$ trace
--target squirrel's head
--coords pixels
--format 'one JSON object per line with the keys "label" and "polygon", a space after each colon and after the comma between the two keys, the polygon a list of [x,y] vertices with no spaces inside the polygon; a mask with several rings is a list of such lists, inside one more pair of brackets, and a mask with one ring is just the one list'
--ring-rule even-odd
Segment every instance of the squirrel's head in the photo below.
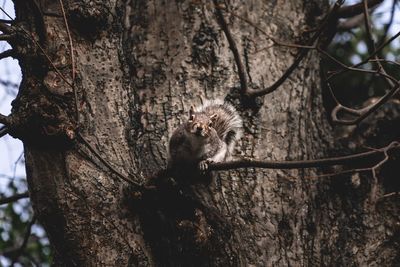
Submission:
{"label": "squirrel's head", "polygon": [[212,128],[215,121],[217,117],[217,114],[212,114],[214,115],[209,116],[203,113],[196,113],[193,108],[192,106],[189,112],[189,117],[186,130],[192,134],[197,136],[200,137],[206,138],[210,136],[211,135],[211,131],[216,131]]}

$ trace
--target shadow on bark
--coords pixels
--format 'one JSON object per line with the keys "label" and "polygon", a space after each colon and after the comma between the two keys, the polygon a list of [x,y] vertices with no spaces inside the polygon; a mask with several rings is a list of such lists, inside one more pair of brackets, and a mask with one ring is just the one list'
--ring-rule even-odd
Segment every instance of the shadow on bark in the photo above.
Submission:
{"label": "shadow on bark", "polygon": [[[233,255],[233,249],[228,246],[233,235],[231,223],[223,218],[217,210],[204,204],[200,196],[208,193],[207,187],[212,179],[211,174],[203,176],[196,174],[191,167],[172,172],[162,171],[141,188],[130,188],[126,190],[125,194],[128,205],[133,212],[132,216],[139,216],[145,239],[150,247],[158,265],[165,266],[204,266],[215,265],[236,266],[237,255]],[[197,192],[192,191],[194,186]],[[187,183],[181,181],[192,181]]]}

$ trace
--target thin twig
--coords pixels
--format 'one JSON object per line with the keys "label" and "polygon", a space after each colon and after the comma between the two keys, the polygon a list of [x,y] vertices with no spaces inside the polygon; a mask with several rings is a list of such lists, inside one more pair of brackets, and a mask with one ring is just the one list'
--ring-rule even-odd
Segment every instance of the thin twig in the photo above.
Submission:
{"label": "thin twig", "polygon": [[0,53],[0,59],[3,59],[9,57],[15,57],[15,51],[13,49],[9,49],[7,50],[6,50]]}
{"label": "thin twig", "polygon": [[0,138],[7,134],[8,132],[8,130],[7,126],[2,126],[0,129]]}
{"label": "thin twig", "polygon": [[[363,12],[363,3],[359,3],[352,5],[348,6],[344,6],[340,8],[337,12],[338,19],[339,18],[348,18],[353,17]],[[383,2],[383,0],[369,0],[368,3],[368,5],[370,8],[375,6]]]}
{"label": "thin twig", "polygon": [[[367,46],[370,54],[374,54],[373,59],[379,59],[376,47],[375,42],[372,35],[371,23],[368,8],[368,2],[367,0],[363,0],[364,8],[365,25],[367,37]],[[376,64],[378,68],[378,69],[381,73],[386,74],[385,70],[380,61],[377,61]],[[395,86],[393,82],[389,79],[385,77],[387,82],[390,87],[394,87]]]}
{"label": "thin twig", "polygon": [[217,0],[213,0],[216,11],[217,16],[222,29],[224,32],[228,41],[231,50],[232,50],[238,71],[239,78],[241,83],[241,87],[242,93],[248,96],[254,97],[261,96],[268,94],[276,90],[291,74],[298,66],[303,59],[307,55],[310,48],[314,48],[316,41],[322,33],[328,23],[330,22],[336,11],[343,4],[344,0],[338,0],[333,7],[328,13],[325,18],[322,24],[316,32],[311,38],[306,46],[293,45],[289,45],[274,39],[268,34],[249,20],[241,17],[234,13],[228,10],[228,12],[241,19],[245,21],[251,25],[259,30],[269,38],[276,44],[300,48],[299,54],[298,55],[292,64],[285,72],[275,83],[268,87],[260,90],[253,90],[247,86],[247,79],[245,73],[243,64],[235,42],[225,20],[221,11],[223,9],[218,6]]}
{"label": "thin twig", "polygon": [[340,176],[348,174],[364,172],[371,171],[371,168],[358,168],[354,169],[349,169],[338,171],[333,173],[319,174],[320,175],[301,177],[304,179],[316,179],[323,178],[327,177]]}
{"label": "thin twig", "polygon": [[278,169],[289,169],[310,168],[340,165],[353,164],[357,161],[370,161],[375,159],[385,153],[388,149],[399,148],[399,142],[393,142],[385,147],[380,149],[356,154],[346,156],[329,158],[323,159],[312,160],[290,161],[263,161],[247,159],[240,160],[236,161],[216,163],[212,163],[208,166],[210,170],[225,170],[243,168],[255,168]]}
{"label": "thin twig", "polygon": [[[0,31],[4,33],[8,34],[12,32],[12,27],[2,22],[0,22]],[[0,8],[1,10],[1,6]]]}
{"label": "thin twig", "polygon": [[394,21],[397,0],[392,0],[392,4],[390,16],[388,23],[386,23],[384,27],[384,31],[381,38],[378,42],[378,44],[382,44],[385,40],[390,29]]}
{"label": "thin twig", "polygon": [[8,81],[2,80],[0,80],[0,84],[4,86],[5,87],[12,87],[13,89],[17,89],[19,86],[19,84]]}
{"label": "thin twig", "polygon": [[241,86],[241,90],[242,94],[246,94],[248,92],[248,88],[247,77],[245,73],[245,69],[240,56],[238,49],[227,24],[217,1],[218,0],[213,0],[215,8],[216,15],[218,19],[218,21],[226,37],[229,44],[229,46],[234,56]]}
{"label": "thin twig", "polygon": [[[275,83],[268,87],[258,90],[252,90],[247,94],[254,97],[261,96],[268,94],[274,91],[281,85],[282,85],[291,74],[298,66],[308,53],[310,49],[306,48],[301,48],[297,56],[291,65]],[[337,0],[332,9],[330,9],[324,20],[318,29],[308,42],[307,46],[315,46],[318,39],[327,25],[331,22],[331,19],[335,17],[338,9],[340,8],[344,1],[342,0]]]}
{"label": "thin twig", "polygon": [[[400,83],[398,83],[394,88],[382,97],[375,103],[370,106],[357,110],[348,108],[342,105],[338,105],[332,112],[332,119],[336,122],[345,125],[353,125],[357,124],[363,120],[383,105],[390,99],[400,91]],[[360,115],[357,118],[352,120],[338,119],[337,114],[343,110],[353,114],[354,115]]]}
{"label": "thin twig", "polygon": [[395,65],[399,67],[400,67],[400,62],[398,62],[390,60],[380,58],[378,59],[372,59],[368,61],[373,62],[378,61],[382,62]]}
{"label": "thin twig", "polygon": [[0,41],[9,41],[15,37],[15,35],[13,34],[1,34],[0,37]]}
{"label": "thin twig", "polygon": [[[361,72],[375,73],[385,78],[385,80],[390,88],[389,92],[388,92],[375,103],[361,109],[353,109],[343,106],[336,98],[328,82],[327,83],[332,96],[336,103],[336,107],[334,107],[331,113],[332,120],[337,123],[346,125],[350,125],[357,124],[363,120],[383,105],[388,101],[395,95],[400,91],[400,82],[391,76],[386,73],[377,54],[378,49],[376,49],[375,43],[372,36],[371,25],[368,9],[368,0],[363,0],[363,4],[364,18],[367,38],[367,42],[368,50],[375,63],[377,66],[377,70],[362,70],[347,66],[334,58],[325,52],[325,55],[339,64],[345,69],[350,70],[355,70]],[[339,119],[337,115],[341,112],[344,112],[348,114],[354,115],[357,117],[354,119]]]}
{"label": "thin twig", "polygon": [[348,31],[361,26],[364,20],[364,15],[362,14],[358,14],[358,15],[342,21],[339,21],[337,25],[337,31],[340,32],[344,31]]}
{"label": "thin twig", "polygon": [[[375,55],[394,40],[398,38],[400,35],[400,31],[386,41],[384,43],[377,47],[376,52],[372,54],[364,60],[351,66],[352,67],[358,67],[367,63],[373,58],[375,57]],[[327,81],[331,80],[334,76],[345,73],[349,71],[349,69],[342,69],[331,73],[330,74],[327,78]]]}
{"label": "thin twig", "polygon": [[[139,184],[131,180],[123,175],[108,163],[86,139],[79,133],[78,134],[78,138],[79,136],[81,140],[95,156],[115,174],[121,179],[131,184],[136,186],[140,186]],[[58,75],[63,79],[65,83],[71,87],[74,90],[74,87],[72,83],[70,83],[58,69],[43,48],[35,39],[31,38],[31,39],[40,50],[47,59]],[[12,18],[4,9],[0,7],[0,10],[7,16],[12,19]],[[19,28],[28,36],[30,36],[28,32],[24,29],[20,27]],[[71,47],[71,51],[72,61],[73,59],[73,47]],[[73,79],[75,76],[74,65],[73,68]],[[75,92],[75,98],[77,99],[76,91],[73,92]],[[69,30],[70,29],[67,29],[69,36],[70,37]],[[66,27],[68,27],[67,24],[66,22]],[[78,111],[78,106],[77,108],[77,113]],[[1,116],[0,118],[0,123],[1,121]],[[70,40],[72,43],[71,38]],[[65,11],[64,14],[65,16]]]}
{"label": "thin twig", "polygon": [[392,193],[388,193],[379,198],[378,201],[380,201],[380,200],[394,196],[400,196],[400,192],[390,192]]}
{"label": "thin twig", "polygon": [[[6,16],[12,20],[14,19],[1,7],[0,8],[0,9]],[[1,27],[3,27],[4,25],[5,24],[0,24],[0,30],[1,32]],[[12,28],[10,26],[6,25],[5,26],[6,26]]]}
{"label": "thin twig", "polygon": [[10,125],[10,116],[5,116],[7,115],[0,114],[0,123],[5,125],[6,126]]}
{"label": "thin twig", "polygon": [[71,67],[72,71],[71,75],[72,79],[72,87],[74,94],[75,101],[76,115],[76,120],[78,124],[79,122],[79,115],[80,117],[79,110],[78,97],[77,90],[75,86],[75,66],[74,53],[74,49],[72,39],[69,28],[62,0],[59,0],[63,17],[64,22],[66,29],[69,41],[70,49]]}
{"label": "thin twig", "polygon": [[[371,166],[367,168],[364,168],[348,169],[337,171],[338,172],[319,174],[320,175],[306,176],[301,176],[301,180],[302,179],[308,179],[310,180],[315,179],[313,180],[317,179],[329,177],[340,176],[342,175],[355,173],[362,172],[368,172],[372,170]],[[293,176],[287,176],[284,178],[292,179],[297,180],[295,179],[300,179],[299,177]],[[222,179],[221,177],[218,178]]]}
{"label": "thin twig", "polygon": [[15,22],[15,20],[12,20],[0,19],[0,23],[7,24],[11,24]]}
{"label": "thin twig", "polygon": [[379,72],[382,70],[373,70],[363,69],[351,66],[348,66],[329,54],[325,51],[318,47],[316,49],[323,55],[332,61],[339,65],[344,69],[351,71],[361,72],[371,74],[378,74],[396,83],[397,81],[397,79],[392,76],[387,74],[388,73]]}
{"label": "thin twig", "polygon": [[[276,45],[293,48],[299,48],[314,49],[315,47],[316,46],[311,46],[296,44],[289,43],[279,40],[275,38],[269,34],[264,30],[249,19],[245,17],[239,15],[231,10],[227,9],[223,9],[224,11],[241,20],[253,27],[264,35],[269,39]],[[254,52],[256,53],[266,49],[267,48],[261,48]],[[273,46],[271,46],[266,47],[269,48]]]}
{"label": "thin twig", "polygon": [[[49,56],[45,51],[43,47],[33,38],[32,37],[25,29],[17,25],[15,26],[22,31],[30,40],[34,42],[34,43],[39,49],[46,58],[51,65],[52,67],[64,82],[72,88],[74,87],[72,85],[59,70],[55,65]],[[7,16],[11,19],[13,18],[4,10],[4,9],[0,7],[0,10]],[[0,53],[0,59],[2,58]]]}
{"label": "thin twig", "polygon": [[0,205],[2,205],[17,201],[24,198],[29,198],[29,192],[25,192],[25,193],[18,194],[8,197],[0,199]]}
{"label": "thin twig", "polygon": [[74,84],[75,76],[75,68],[74,53],[74,49],[72,39],[69,28],[68,23],[65,12],[62,0],[59,0],[63,17],[64,22],[66,29],[69,41],[70,49],[70,53],[72,69],[72,74],[71,72],[72,80],[72,84]]}
{"label": "thin twig", "polygon": [[124,175],[112,166],[108,161],[104,159],[101,155],[85,138],[78,132],[77,136],[95,156],[107,167],[110,171],[116,175],[122,180],[129,183],[129,184],[134,185],[139,187],[142,185],[140,185],[136,182],[130,179]]}

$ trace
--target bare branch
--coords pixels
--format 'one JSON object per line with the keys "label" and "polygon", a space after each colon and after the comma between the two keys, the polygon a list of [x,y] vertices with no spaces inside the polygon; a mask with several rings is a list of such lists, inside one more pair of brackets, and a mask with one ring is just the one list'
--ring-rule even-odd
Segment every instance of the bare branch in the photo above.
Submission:
{"label": "bare branch", "polygon": [[13,34],[1,34],[0,37],[0,41],[8,41],[14,38],[16,36]]}
{"label": "bare branch", "polygon": [[[282,85],[291,74],[298,66],[308,53],[310,49],[308,48],[300,48],[299,53],[292,64],[275,83],[268,87],[260,90],[252,90],[248,92],[248,95],[253,97],[262,96],[270,93],[274,91],[281,85]],[[340,8],[344,1],[342,0],[337,0],[332,9],[328,13],[325,17],[323,22],[315,33],[308,42],[307,46],[315,47],[317,41],[320,36],[325,28],[331,21],[336,15],[337,10]]]}
{"label": "bare branch", "polygon": [[0,53],[0,60],[4,58],[11,57],[15,57],[15,51],[12,49],[8,49],[10,50],[6,50]]}
{"label": "bare branch", "polygon": [[78,132],[78,136],[81,140],[86,146],[90,151],[92,153],[96,156],[96,158],[102,162],[110,171],[116,175],[122,180],[129,183],[129,184],[140,187],[141,185],[130,179],[124,175],[112,166],[108,161],[104,159],[96,149]]}
{"label": "bare branch", "polygon": [[360,162],[365,163],[378,160],[380,162],[383,160],[379,158],[387,157],[387,151],[391,149],[398,148],[400,147],[400,143],[394,142],[383,148],[361,153],[346,156],[329,158],[323,159],[312,160],[294,161],[263,161],[248,159],[244,159],[236,161],[216,163],[209,164],[209,170],[225,170],[243,168],[255,168],[278,169],[291,169],[310,168],[330,166],[339,165],[355,164],[356,162]]}
{"label": "bare branch", "polygon": [[[39,49],[46,58],[50,64],[59,76],[66,84],[72,88],[74,87],[72,85],[66,78],[55,65],[54,63],[44,49],[39,43],[38,41],[31,37],[31,34],[24,29],[24,28],[17,25],[15,26],[22,31]],[[0,7],[0,9],[5,15],[11,19],[13,18],[4,10],[4,9]],[[1,58],[1,53],[0,55],[0,60]]]}
{"label": "bare branch", "polygon": [[338,22],[337,29],[339,31],[346,31],[350,30],[354,28],[360,27],[364,21],[364,16],[363,14],[359,14],[346,20],[340,21]]}
{"label": "bare branch", "polygon": [[[374,56],[386,46],[396,39],[400,36],[400,31],[390,38],[385,42],[377,47],[376,52],[374,53],[364,60],[358,63],[351,66],[352,67],[358,67],[369,62]],[[350,70],[351,69],[342,69],[331,73],[327,78],[327,80],[329,80],[333,78],[335,76],[346,72]]]}
{"label": "bare branch", "polygon": [[8,81],[2,80],[0,78],[0,84],[6,87],[11,87],[17,89],[19,86],[19,84]]}
{"label": "bare branch", "polygon": [[[0,5],[0,9],[10,20],[14,20],[13,19],[4,9],[4,7],[3,9]],[[1,24],[0,26],[1,28]]]}
{"label": "bare branch", "polygon": [[[382,46],[377,50],[372,36],[371,25],[368,9],[368,0],[363,0],[363,12],[367,37],[366,40],[370,57],[374,59],[373,63],[374,62],[378,69],[373,71],[369,70],[365,70],[357,69],[353,67],[349,67],[335,59],[327,53],[321,50],[319,50],[332,60],[341,65],[343,69],[352,70],[360,72],[376,73],[384,78],[390,89],[379,101],[361,109],[354,109],[346,107],[339,103],[339,102],[334,95],[333,91],[328,83],[327,83],[331,94],[336,103],[336,107],[332,110],[331,117],[334,122],[346,125],[350,125],[357,124],[363,120],[372,113],[383,105],[388,101],[395,95],[400,91],[400,82],[393,77],[387,74],[384,68],[381,63],[381,61],[377,55],[378,51],[384,47]],[[356,116],[354,119],[339,119],[337,115],[341,112],[345,114]]]}
{"label": "bare branch", "polygon": [[218,0],[213,0],[215,8],[216,15],[218,19],[218,21],[226,37],[229,44],[229,46],[234,56],[234,57],[236,64],[240,81],[242,94],[246,94],[248,90],[247,78],[245,73],[245,69],[242,62],[241,57],[239,53],[237,48],[236,43],[234,40],[227,24],[217,1]]}
{"label": "bare branch", "polygon": [[379,198],[378,200],[380,201],[387,198],[394,196],[400,196],[400,192],[392,192],[387,194],[386,194]]}
{"label": "bare branch", "polygon": [[12,32],[12,27],[8,25],[4,24],[6,23],[0,22],[0,31],[4,33],[8,34]]}
{"label": "bare branch", "polygon": [[17,201],[24,198],[29,198],[29,192],[25,192],[25,193],[18,194],[8,197],[0,199],[0,205],[2,205]]}
{"label": "bare branch", "polygon": [[8,132],[8,128],[5,126],[4,126],[0,128],[0,138],[7,134]]}
{"label": "bare branch", "polygon": [[0,23],[7,24],[11,24],[15,22],[15,20],[12,20],[0,19]]}
{"label": "bare branch", "polygon": [[76,113],[76,120],[78,124],[79,122],[79,110],[78,97],[77,90],[74,83],[75,81],[75,68],[74,53],[74,49],[72,39],[69,28],[64,8],[63,1],[59,0],[59,4],[60,4],[64,22],[66,29],[69,41],[70,49],[70,54],[72,74],[71,73],[72,81],[72,87],[74,94],[75,105]]}
{"label": "bare branch", "polygon": [[10,123],[10,116],[7,116],[0,114],[0,123],[5,125],[6,126],[10,125],[11,121]]}
{"label": "bare branch", "polygon": [[[374,55],[372,59],[378,60],[374,63],[377,65],[379,72],[383,74],[387,74],[383,66],[379,60],[378,53],[376,47],[375,42],[372,35],[371,23],[368,10],[369,6],[368,7],[368,2],[367,0],[363,0],[364,8],[365,25],[367,37],[367,44],[369,51],[369,53]],[[388,85],[394,89],[395,85],[392,80],[386,77],[385,78],[385,79]]]}
{"label": "bare branch", "polygon": [[384,43],[385,40],[394,21],[397,0],[392,0],[392,3],[390,17],[388,23],[387,22],[384,26],[384,31],[381,38],[378,42],[378,44],[380,44]]}
{"label": "bare branch", "polygon": [[[337,12],[338,19],[339,18],[348,18],[353,17],[362,13],[363,11],[364,5],[361,1],[361,3],[353,4],[355,5],[345,6],[341,7]],[[369,0],[368,3],[368,5],[370,8],[375,6],[383,2],[383,0]]]}
{"label": "bare branch", "polygon": [[[279,40],[275,38],[269,34],[264,30],[249,19],[245,17],[243,17],[232,11],[232,10],[225,9],[223,10],[227,12],[233,16],[245,22],[259,31],[269,39],[276,45],[294,48],[302,48],[313,49],[316,47],[312,46],[311,46],[296,44],[289,43]],[[266,48],[261,48],[263,49],[259,49],[253,53],[255,53],[262,51],[260,50],[265,50]],[[273,46],[267,46],[269,47],[267,48],[272,47]]]}

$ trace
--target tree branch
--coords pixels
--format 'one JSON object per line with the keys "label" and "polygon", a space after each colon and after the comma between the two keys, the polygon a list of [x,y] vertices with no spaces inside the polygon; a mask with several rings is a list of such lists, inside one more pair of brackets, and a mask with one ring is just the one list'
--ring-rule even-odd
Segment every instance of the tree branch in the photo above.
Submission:
{"label": "tree branch", "polygon": [[226,37],[229,44],[229,46],[233,54],[236,64],[240,81],[242,94],[246,94],[248,90],[247,78],[246,76],[244,67],[239,53],[235,42],[223,15],[221,9],[218,4],[217,0],[213,0],[215,8],[216,15],[219,23]]}
{"label": "tree branch", "polygon": [[0,23],[7,24],[11,24],[16,21],[14,20],[12,20],[0,19]]}
{"label": "tree branch", "polygon": [[4,126],[0,128],[0,138],[7,134],[8,132],[8,128],[5,126]]}
{"label": "tree branch", "polygon": [[4,33],[7,33],[8,34],[12,32],[12,27],[8,25],[4,24],[6,23],[0,22],[0,31]]}
{"label": "tree branch", "polygon": [[2,205],[17,201],[24,198],[29,198],[29,192],[25,192],[25,193],[18,194],[8,197],[0,199],[0,205]]}
{"label": "tree branch", "polygon": [[0,37],[0,41],[8,41],[14,38],[16,36],[13,34],[1,34]]}
{"label": "tree branch", "polygon": [[[348,18],[353,17],[362,13],[364,8],[364,6],[363,2],[361,2],[356,4],[348,6],[344,6],[339,9],[338,8],[337,14],[338,18]],[[383,0],[369,0],[368,3],[368,7],[371,8],[383,2]]]}
{"label": "tree branch", "polygon": [[0,114],[0,123],[6,125],[6,126],[10,125],[11,121],[10,123],[10,116],[8,116]]}
{"label": "tree branch", "polygon": [[390,16],[388,23],[384,25],[384,33],[382,35],[381,39],[377,42],[378,44],[379,45],[383,43],[384,43],[385,40],[394,21],[397,0],[392,0],[392,4]]}
{"label": "tree branch", "polygon": [[6,87],[12,87],[13,89],[15,88],[16,90],[19,86],[19,84],[18,83],[14,83],[9,81],[1,80],[0,78],[0,84]]}
{"label": "tree branch", "polygon": [[400,143],[396,142],[392,142],[392,143],[385,147],[378,149],[366,152],[345,156],[339,157],[335,157],[323,159],[312,160],[292,161],[264,161],[248,159],[244,159],[230,162],[212,163],[209,166],[209,170],[226,170],[242,168],[254,168],[277,169],[292,169],[311,168],[331,166],[338,165],[343,165],[352,164],[360,162],[364,163],[378,160],[382,157],[385,157],[388,151],[392,149],[400,147]]}
{"label": "tree branch", "polygon": [[[366,33],[367,37],[366,40],[367,45],[370,56],[367,62],[369,62],[372,57],[377,68],[377,70],[366,70],[356,69],[352,67],[349,67],[335,59],[324,51],[320,51],[340,65],[345,69],[350,70],[355,70],[360,72],[364,72],[375,73],[383,77],[390,88],[390,90],[375,103],[374,103],[369,106],[359,109],[354,109],[347,107],[343,106],[335,97],[332,89],[328,82],[327,84],[331,94],[336,103],[336,107],[333,108],[331,115],[333,121],[345,125],[350,125],[357,124],[363,120],[372,113],[383,105],[388,101],[395,95],[400,91],[400,82],[393,77],[387,74],[378,56],[377,55],[379,50],[385,46],[381,46],[377,49],[372,35],[371,24],[369,16],[368,7],[368,0],[363,0],[363,11]],[[343,119],[337,118],[340,112],[351,115],[356,117],[353,119]]]}
{"label": "tree branch", "polygon": [[[310,49],[308,48],[300,48],[299,53],[291,65],[275,83],[268,87],[258,90],[252,90],[247,93],[248,95],[253,97],[262,96],[273,92],[286,81],[286,80],[298,66],[308,53]],[[308,42],[307,46],[315,46],[318,39],[324,30],[327,25],[331,22],[332,18],[336,18],[336,11],[340,8],[344,1],[342,0],[337,0],[332,8],[325,17],[323,22],[315,33]]]}
{"label": "tree branch", "polygon": [[[73,89],[74,88],[73,86],[60,71],[51,59],[42,46],[35,38],[32,38],[31,34],[26,30],[24,28],[17,25],[16,26],[17,28],[23,32],[26,36],[28,38],[36,45],[49,62],[61,79],[69,86]],[[4,9],[0,7],[0,9],[5,15],[11,19],[13,19]],[[44,39],[45,39],[45,35],[41,38]],[[36,6],[36,2],[34,1],[33,2]],[[0,53],[0,59],[2,58]]]}
{"label": "tree branch", "polygon": [[362,14],[360,14],[343,21],[339,21],[337,27],[337,31],[347,31],[361,26],[364,21],[364,15]]}
{"label": "tree branch", "polygon": [[68,23],[65,12],[64,5],[62,0],[59,0],[59,4],[60,4],[64,22],[65,25],[70,47],[70,52],[71,68],[72,88],[74,93],[74,97],[76,113],[76,120],[79,125],[79,123],[80,117],[78,99],[78,95],[77,90],[75,84],[75,74],[76,70],[75,69],[74,52],[74,48],[71,35],[70,32]]}
{"label": "tree branch", "polygon": [[[374,52],[374,53],[364,60],[351,66],[352,67],[358,67],[369,62],[374,56],[386,46],[392,42],[400,36],[400,31],[394,35],[382,44],[377,47],[376,52]],[[344,73],[350,70],[351,69],[345,68],[331,73],[327,78],[327,80],[331,80],[334,76]]]}
{"label": "tree branch", "polygon": [[9,50],[4,51],[0,53],[0,60],[8,57],[15,57],[15,51],[13,49],[9,49]]}
{"label": "tree branch", "polygon": [[110,164],[106,159],[104,159],[98,151],[78,132],[77,136],[85,145],[90,151],[90,152],[94,154],[98,160],[104,164],[109,170],[122,180],[134,186],[140,187],[141,185],[134,181],[130,179],[124,175]]}

